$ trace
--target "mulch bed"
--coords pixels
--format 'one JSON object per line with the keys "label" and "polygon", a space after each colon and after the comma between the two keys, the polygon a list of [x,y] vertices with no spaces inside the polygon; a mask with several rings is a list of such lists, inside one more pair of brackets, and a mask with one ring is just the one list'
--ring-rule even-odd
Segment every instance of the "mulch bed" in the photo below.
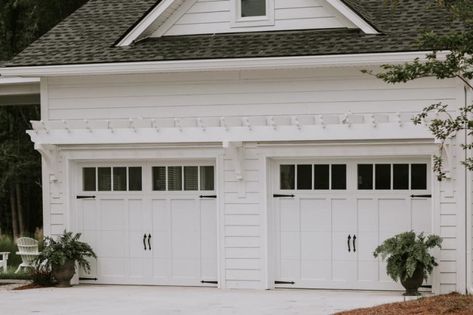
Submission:
{"label": "mulch bed", "polygon": [[15,290],[25,290],[34,289],[43,288],[45,287],[37,284],[31,283],[29,284],[28,284],[14,288],[12,289]]}
{"label": "mulch bed", "polygon": [[468,296],[455,293],[450,294],[419,299],[413,301],[389,304],[387,304],[371,308],[361,309],[338,313],[336,315],[415,315],[447,314],[464,315],[473,315],[473,295]]}

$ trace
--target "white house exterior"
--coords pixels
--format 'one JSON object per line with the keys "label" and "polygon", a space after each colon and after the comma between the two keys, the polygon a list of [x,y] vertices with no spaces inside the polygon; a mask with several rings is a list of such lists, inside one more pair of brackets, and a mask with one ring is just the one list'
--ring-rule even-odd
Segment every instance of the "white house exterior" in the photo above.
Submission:
{"label": "white house exterior", "polygon": [[98,254],[90,274],[80,274],[83,283],[215,286],[222,288],[306,288],[384,290],[401,289],[385,275],[385,264],[371,253],[386,238],[408,230],[442,235],[443,248],[434,252],[440,264],[424,287],[436,293],[465,292],[472,286],[472,223],[471,176],[461,164],[463,134],[450,142],[445,153],[448,179],[439,183],[432,172],[432,156],[438,152],[438,146],[427,129],[413,125],[410,118],[427,105],[441,101],[456,106],[464,105],[466,94],[461,81],[424,79],[400,85],[388,85],[360,70],[377,69],[383,63],[401,63],[426,55],[416,45],[416,33],[425,26],[449,28],[455,26],[427,24],[443,12],[428,7],[429,1],[404,1],[394,8],[385,7],[382,1],[284,0],[170,0],[154,1],[92,0],[0,70],[1,76],[41,77],[41,121],[35,122],[29,134],[43,157],[44,228],[47,235],[59,235],[64,229],[80,232]]}

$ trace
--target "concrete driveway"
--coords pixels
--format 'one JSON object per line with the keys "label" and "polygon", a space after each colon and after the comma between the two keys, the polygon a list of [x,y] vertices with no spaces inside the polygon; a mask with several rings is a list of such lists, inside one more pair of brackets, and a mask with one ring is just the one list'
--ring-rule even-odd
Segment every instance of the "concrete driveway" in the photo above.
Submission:
{"label": "concrete driveway", "polygon": [[197,314],[207,315],[212,314],[224,315],[229,314],[266,314],[271,315],[282,314],[286,315],[295,314],[331,314],[335,312],[357,308],[373,306],[386,303],[402,301],[401,293],[397,292],[322,291],[314,290],[281,290],[265,291],[243,290],[222,290],[206,288],[147,287],[143,286],[115,286],[82,285],[67,289],[51,288],[17,291],[13,291],[0,288],[0,314],[16,315],[31,314],[66,315],[85,314],[89,315],[96,314],[126,315]]}

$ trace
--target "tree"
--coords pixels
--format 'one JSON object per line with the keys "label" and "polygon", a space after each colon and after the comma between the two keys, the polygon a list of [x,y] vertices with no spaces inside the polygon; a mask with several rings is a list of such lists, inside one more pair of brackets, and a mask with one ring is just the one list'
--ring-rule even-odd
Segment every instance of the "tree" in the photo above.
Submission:
{"label": "tree", "polygon": [[[42,212],[41,191],[41,162],[40,155],[34,151],[31,141],[25,131],[31,128],[29,121],[39,119],[39,106],[6,106],[0,108],[0,230],[9,230],[16,237],[27,233],[31,235],[36,227],[40,227],[42,223],[41,216]],[[8,60],[25,48],[31,43],[49,30],[60,21],[84,4],[88,0],[0,0],[0,60]]]}
{"label": "tree", "polygon": [[[374,74],[380,79],[392,84],[403,83],[421,78],[432,77],[439,79],[459,79],[463,84],[467,93],[473,91],[473,0],[432,0],[433,4],[447,8],[451,15],[452,20],[460,21],[462,26],[447,34],[439,33],[435,30],[427,31],[420,35],[420,48],[433,51],[426,56],[426,60],[415,59],[411,62],[401,65],[383,65],[380,73]],[[473,136],[473,104],[455,104],[459,111],[450,111],[451,104],[440,102],[426,107],[412,119],[415,125],[425,124],[429,129],[435,138],[441,142],[439,154],[435,156],[433,168],[439,180],[445,179],[446,175],[443,166],[443,150],[446,142],[453,138],[460,132],[466,132],[469,136]],[[468,170],[473,171],[473,158],[468,158],[462,162]],[[461,144],[464,150],[473,150],[473,143]],[[373,73],[365,70],[363,72]],[[395,0],[392,4],[396,5]]]}

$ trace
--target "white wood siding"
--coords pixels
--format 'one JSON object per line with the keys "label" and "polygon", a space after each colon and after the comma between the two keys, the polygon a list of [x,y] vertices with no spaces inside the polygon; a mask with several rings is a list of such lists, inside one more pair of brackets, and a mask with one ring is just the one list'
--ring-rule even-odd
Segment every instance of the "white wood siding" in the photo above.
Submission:
{"label": "white wood siding", "polygon": [[42,105],[48,108],[44,112],[49,114],[42,120],[107,119],[195,117],[248,116],[259,115],[264,116],[347,113],[406,112],[415,112],[424,106],[440,100],[448,102],[456,99],[458,87],[455,82],[451,82],[425,79],[403,85],[388,85],[367,75],[363,75],[356,69],[343,71],[332,69],[317,70],[202,73],[154,75],[137,75],[96,77],[50,78],[48,82],[48,99]]}
{"label": "white wood siding", "polygon": [[160,26],[150,37],[177,35],[202,34],[238,32],[266,31],[283,30],[339,28],[354,27],[352,23],[342,16],[333,8],[323,0],[275,0],[274,10],[274,25],[268,26],[238,27],[232,26],[235,12],[233,9],[236,0],[199,0],[185,12],[176,11],[177,16],[169,18],[167,22]]}

